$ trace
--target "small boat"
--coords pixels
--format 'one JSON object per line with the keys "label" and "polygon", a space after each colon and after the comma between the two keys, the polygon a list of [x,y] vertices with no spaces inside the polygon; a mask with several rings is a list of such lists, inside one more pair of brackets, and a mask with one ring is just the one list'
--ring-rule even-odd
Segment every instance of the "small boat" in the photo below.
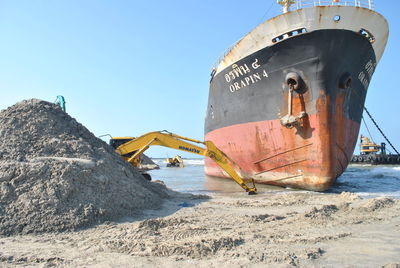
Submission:
{"label": "small boat", "polygon": [[380,145],[376,144],[367,137],[361,135],[360,140],[360,155],[352,155],[351,163],[358,164],[386,165],[389,164],[400,165],[400,155],[396,154],[387,154],[386,149],[386,144],[382,142]]}

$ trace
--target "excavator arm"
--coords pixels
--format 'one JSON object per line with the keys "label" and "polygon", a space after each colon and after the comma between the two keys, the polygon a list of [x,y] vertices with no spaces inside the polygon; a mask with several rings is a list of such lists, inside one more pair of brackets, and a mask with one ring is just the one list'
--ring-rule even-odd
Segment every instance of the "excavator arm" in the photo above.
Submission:
{"label": "excavator arm", "polygon": [[[177,135],[166,131],[157,131],[155,132],[150,132],[125,143],[122,144],[116,148],[116,152],[122,156],[135,167],[139,166],[140,159],[140,155],[144,153],[150,146],[157,145],[167,147],[200,155],[209,157],[214,161],[237,183],[247,192],[250,194],[256,194],[256,190],[253,179],[246,175],[246,173],[231,159],[215,146],[213,142],[209,141],[204,142]],[[252,187],[247,186],[244,180],[250,180],[252,183]],[[192,143],[203,144],[205,148],[198,146]],[[236,170],[242,175],[240,176]]]}

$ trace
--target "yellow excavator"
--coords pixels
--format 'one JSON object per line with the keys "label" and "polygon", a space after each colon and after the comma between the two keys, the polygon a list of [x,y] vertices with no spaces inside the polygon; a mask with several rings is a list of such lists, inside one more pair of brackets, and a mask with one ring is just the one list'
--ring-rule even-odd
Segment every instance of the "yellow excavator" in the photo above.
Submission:
{"label": "yellow excavator", "polygon": [[168,158],[166,159],[167,165],[165,166],[170,167],[177,167],[184,168],[184,163],[182,158],[180,157],[182,156],[176,155],[176,156],[172,158]]}
{"label": "yellow excavator", "polygon": [[[110,141],[110,145],[114,147],[115,151],[135,167],[140,166],[140,156],[151,146],[156,145],[163,146],[208,157],[215,161],[226,173],[250,195],[256,194],[257,190],[254,183],[254,179],[250,177],[231,159],[224,153],[215,146],[213,142],[209,141],[200,141],[177,135],[164,130],[165,131],[157,131],[148,133],[136,138],[130,137],[113,137]],[[252,186],[250,187],[246,185],[245,181],[252,181]],[[204,148],[194,144],[193,143],[201,144],[205,146]]]}

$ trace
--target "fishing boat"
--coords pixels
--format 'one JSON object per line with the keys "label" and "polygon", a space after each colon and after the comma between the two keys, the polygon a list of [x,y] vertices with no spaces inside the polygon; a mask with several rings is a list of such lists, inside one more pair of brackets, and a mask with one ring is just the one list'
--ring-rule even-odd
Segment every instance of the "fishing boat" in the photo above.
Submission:
{"label": "fishing boat", "polygon": [[[345,170],[351,159],[357,141],[364,104],[371,79],[377,65],[383,54],[388,38],[388,23],[382,15],[374,11],[374,4],[372,0],[340,1],[302,1],[280,0],[284,13],[260,24],[226,51],[217,61],[212,70],[205,124],[205,140],[211,140],[259,183],[321,191],[328,189]],[[229,177],[211,159],[205,159],[205,173],[210,176]]]}

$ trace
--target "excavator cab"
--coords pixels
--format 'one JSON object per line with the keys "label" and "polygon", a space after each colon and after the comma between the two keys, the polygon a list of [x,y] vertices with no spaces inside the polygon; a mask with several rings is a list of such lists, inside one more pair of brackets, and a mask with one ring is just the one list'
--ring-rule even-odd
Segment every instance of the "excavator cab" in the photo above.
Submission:
{"label": "excavator cab", "polygon": [[[109,145],[115,149],[115,150],[120,146],[135,139],[134,137],[114,137],[109,141]],[[121,155],[125,160],[128,160],[131,156],[135,154],[136,151],[132,151],[125,154]],[[138,164],[137,162],[134,166],[138,168],[139,168],[140,162],[140,158],[138,158]]]}
{"label": "excavator cab", "polygon": [[115,149],[116,149],[121,145],[125,143],[133,140],[135,138],[133,137],[112,137],[114,138],[110,139],[109,144],[111,146]]}
{"label": "excavator cab", "polygon": [[[109,144],[112,148],[116,149],[120,146],[135,139],[134,137],[113,137],[113,138],[109,140]],[[145,179],[150,181],[152,180],[151,175],[146,172],[140,168],[141,160],[139,156],[138,161],[139,162],[135,165],[134,166],[138,168],[142,175]],[[129,159],[136,151],[133,151],[131,152],[121,156],[126,160]]]}

